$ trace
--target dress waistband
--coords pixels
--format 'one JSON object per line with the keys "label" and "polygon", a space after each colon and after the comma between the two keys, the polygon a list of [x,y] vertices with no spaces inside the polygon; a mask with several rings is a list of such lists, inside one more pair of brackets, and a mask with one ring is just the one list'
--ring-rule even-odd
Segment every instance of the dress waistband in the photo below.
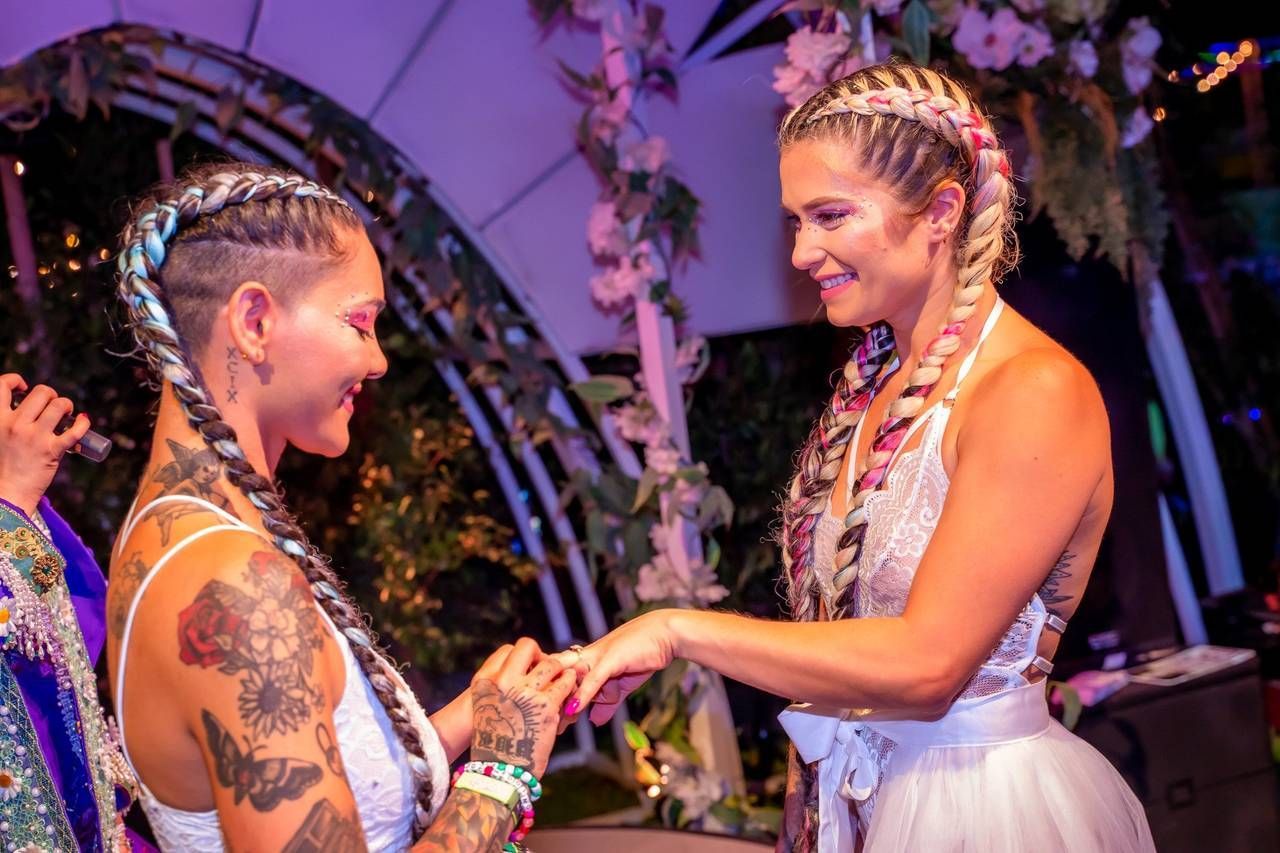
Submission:
{"label": "dress waistband", "polygon": [[991,696],[955,701],[944,716],[934,721],[902,720],[865,721],[866,726],[897,743],[933,747],[985,746],[1018,741],[1038,736],[1048,728],[1050,721],[1044,684],[1040,682],[1006,690]]}

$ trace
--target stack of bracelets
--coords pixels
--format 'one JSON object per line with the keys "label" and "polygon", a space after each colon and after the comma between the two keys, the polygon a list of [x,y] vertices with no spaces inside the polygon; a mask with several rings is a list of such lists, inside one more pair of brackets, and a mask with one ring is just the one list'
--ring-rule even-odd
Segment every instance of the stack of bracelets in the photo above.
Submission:
{"label": "stack of bracelets", "polygon": [[503,849],[507,851],[521,851],[520,843],[527,835],[534,823],[534,804],[542,795],[541,784],[535,776],[526,769],[502,762],[480,761],[469,761],[455,772],[452,782],[453,787],[475,793],[502,803],[512,810],[516,818],[516,825]]}

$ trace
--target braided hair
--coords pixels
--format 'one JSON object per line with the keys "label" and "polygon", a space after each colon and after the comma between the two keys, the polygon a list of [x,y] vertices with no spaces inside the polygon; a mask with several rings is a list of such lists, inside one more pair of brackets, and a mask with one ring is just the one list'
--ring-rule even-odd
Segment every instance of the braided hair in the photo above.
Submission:
{"label": "braided hair", "polygon": [[[838,546],[831,618],[838,618],[851,610],[855,571],[865,533],[864,503],[884,480],[888,464],[940,376],[947,358],[959,349],[961,335],[988,282],[997,283],[1016,261],[1013,206],[1016,202],[1007,153],[1002,150],[989,121],[959,83],[932,69],[899,62],[868,67],[827,86],[786,116],[779,131],[780,148],[811,138],[837,139],[850,145],[862,165],[885,184],[908,210],[924,210],[935,188],[950,179],[964,186],[968,200],[956,248],[958,279],[951,307],[936,337],[930,342],[872,439],[864,473],[857,479]],[[875,379],[893,355],[894,339],[886,322],[870,327],[845,367],[829,405],[815,425],[799,455],[799,465],[782,506],[782,548],[788,604],[794,619],[811,622],[819,616],[819,595],[814,568],[814,530],[837,479],[846,448],[871,399]]]}
{"label": "braided hair", "polygon": [[367,617],[345,593],[326,557],[314,546],[288,510],[276,485],[253,468],[220,412],[193,356],[208,344],[216,309],[243,279],[266,278],[274,282],[272,292],[286,303],[320,270],[343,258],[343,235],[350,230],[363,231],[363,223],[346,202],[334,192],[298,174],[238,163],[220,163],[191,169],[174,184],[160,187],[135,209],[135,216],[122,232],[117,293],[125,305],[135,339],[157,385],[169,382],[186,418],[224,465],[229,479],[253,503],[276,546],[300,567],[318,603],[346,638],[406,752],[416,787],[414,837],[428,826],[433,794],[432,776],[420,735],[410,711],[414,704],[392,662],[370,634]]}

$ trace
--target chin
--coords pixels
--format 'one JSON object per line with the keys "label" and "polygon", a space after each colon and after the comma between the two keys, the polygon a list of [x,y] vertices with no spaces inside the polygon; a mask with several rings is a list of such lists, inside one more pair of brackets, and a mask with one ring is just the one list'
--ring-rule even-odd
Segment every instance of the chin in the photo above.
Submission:
{"label": "chin", "polygon": [[302,452],[327,458],[336,458],[342,456],[350,446],[350,433],[343,427],[340,434],[314,434],[289,442],[296,448]]}

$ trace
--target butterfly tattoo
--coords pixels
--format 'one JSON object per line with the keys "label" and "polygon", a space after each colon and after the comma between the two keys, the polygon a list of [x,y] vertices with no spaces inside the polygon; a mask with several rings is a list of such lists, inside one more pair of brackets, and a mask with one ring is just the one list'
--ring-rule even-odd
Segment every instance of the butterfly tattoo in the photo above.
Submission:
{"label": "butterfly tattoo", "polygon": [[211,754],[214,758],[217,777],[220,785],[234,790],[234,802],[237,806],[247,797],[255,810],[262,812],[271,811],[283,801],[299,799],[306,790],[319,782],[324,774],[319,765],[303,760],[291,758],[257,758],[256,753],[264,747],[252,746],[248,738],[244,736],[245,749],[241,750],[232,734],[207,710],[201,711]]}

